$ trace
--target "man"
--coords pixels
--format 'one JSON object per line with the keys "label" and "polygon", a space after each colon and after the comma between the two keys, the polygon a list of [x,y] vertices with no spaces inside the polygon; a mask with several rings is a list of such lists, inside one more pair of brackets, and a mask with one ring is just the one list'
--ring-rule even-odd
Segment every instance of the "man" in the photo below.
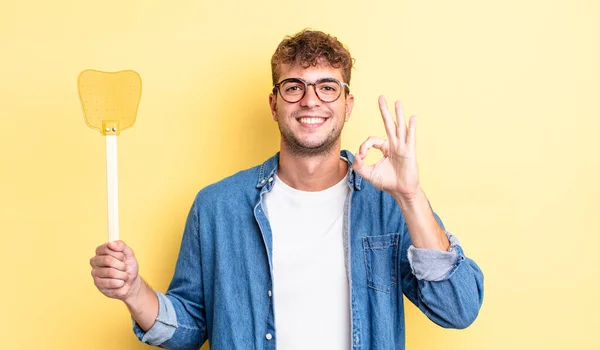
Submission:
{"label": "man", "polygon": [[[415,118],[411,117],[407,129],[400,102],[395,103],[396,122],[389,111],[384,97],[378,99],[388,139],[367,138],[355,156],[341,148],[340,134],[352,111],[354,97],[348,92],[353,58],[337,39],[321,32],[305,30],[282,41],[272,58],[273,90],[269,97],[271,112],[281,131],[280,152],[259,166],[238,173],[200,191],[189,212],[174,276],[166,295],[153,291],[138,274],[138,266],[132,250],[120,241],[99,246],[91,262],[94,281],[102,294],[125,302],[134,320],[134,332],[143,342],[171,349],[198,349],[207,339],[212,349],[405,349],[403,294],[441,327],[465,328],[476,319],[483,297],[483,276],[477,265],[465,256],[455,237],[446,231],[432,211],[419,183],[415,150]],[[383,152],[383,158],[371,167],[362,162],[371,147]]]}

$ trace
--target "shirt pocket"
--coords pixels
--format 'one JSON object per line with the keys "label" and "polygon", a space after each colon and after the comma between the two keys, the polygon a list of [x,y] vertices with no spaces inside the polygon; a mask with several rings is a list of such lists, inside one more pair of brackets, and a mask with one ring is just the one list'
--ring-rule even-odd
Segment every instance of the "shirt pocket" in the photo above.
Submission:
{"label": "shirt pocket", "polygon": [[367,287],[387,293],[390,293],[392,287],[397,284],[398,249],[400,234],[387,234],[389,235],[371,236],[367,236],[363,238],[363,243],[365,262],[367,281]]}

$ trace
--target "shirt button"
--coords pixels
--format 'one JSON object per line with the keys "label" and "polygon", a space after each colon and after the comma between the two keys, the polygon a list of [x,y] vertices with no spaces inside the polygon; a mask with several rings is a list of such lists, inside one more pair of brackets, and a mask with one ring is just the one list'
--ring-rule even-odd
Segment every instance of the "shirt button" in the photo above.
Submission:
{"label": "shirt button", "polygon": [[270,289],[268,292],[268,296],[271,297],[272,296],[272,292]]}
{"label": "shirt button", "polygon": [[268,334],[267,332],[266,337],[267,340],[271,340],[272,338],[272,336],[269,332]]}
{"label": "shirt button", "polygon": [[273,181],[273,177],[270,177],[268,180],[268,182],[272,182]]}

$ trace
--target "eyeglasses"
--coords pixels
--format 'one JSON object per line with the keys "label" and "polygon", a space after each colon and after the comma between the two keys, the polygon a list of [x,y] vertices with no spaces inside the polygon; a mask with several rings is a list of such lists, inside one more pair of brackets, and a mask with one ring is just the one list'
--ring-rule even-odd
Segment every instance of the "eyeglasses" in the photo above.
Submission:
{"label": "eyeglasses", "polygon": [[334,78],[323,78],[313,82],[308,82],[298,78],[288,78],[273,86],[273,92],[275,95],[278,91],[284,101],[291,103],[295,103],[299,101],[304,97],[309,86],[312,85],[318,98],[322,101],[327,103],[336,101],[341,95],[343,89],[345,89],[346,93],[349,93],[349,85]]}

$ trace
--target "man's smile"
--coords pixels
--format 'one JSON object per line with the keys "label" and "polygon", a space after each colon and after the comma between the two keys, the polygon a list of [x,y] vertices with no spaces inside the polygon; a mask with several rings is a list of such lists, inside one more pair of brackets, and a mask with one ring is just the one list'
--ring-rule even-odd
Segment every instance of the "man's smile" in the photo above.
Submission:
{"label": "man's smile", "polygon": [[322,125],[326,122],[328,118],[323,117],[319,116],[303,116],[296,119],[296,120],[304,126],[309,127],[317,127]]}

